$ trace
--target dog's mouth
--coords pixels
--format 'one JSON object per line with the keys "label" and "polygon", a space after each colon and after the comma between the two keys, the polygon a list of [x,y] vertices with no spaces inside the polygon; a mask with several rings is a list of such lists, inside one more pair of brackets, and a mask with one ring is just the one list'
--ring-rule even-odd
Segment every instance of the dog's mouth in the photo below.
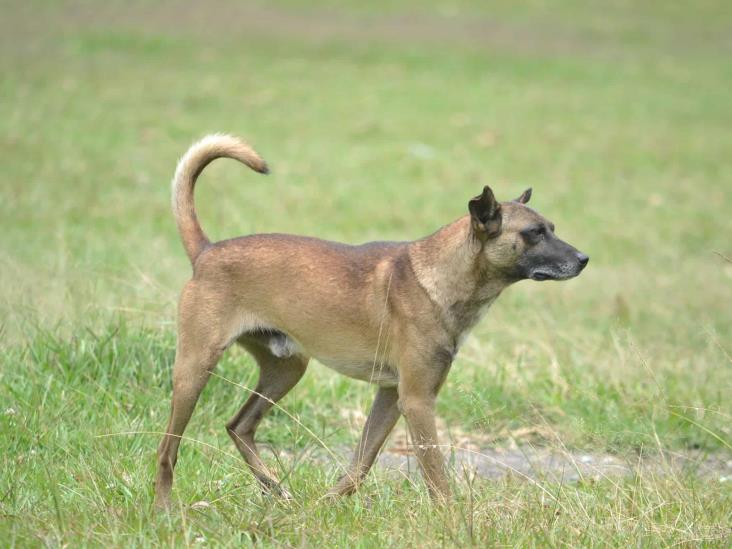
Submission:
{"label": "dog's mouth", "polygon": [[524,260],[529,266],[523,271],[527,273],[527,278],[537,281],[545,281],[549,280],[558,281],[567,280],[578,276],[583,270],[588,263],[589,257],[571,247],[570,251],[562,254],[546,254],[536,257],[526,254]]}
{"label": "dog's mouth", "polygon": [[582,267],[574,271],[557,271],[555,272],[543,270],[538,270],[534,271],[530,274],[529,278],[536,281],[549,281],[547,280],[558,281],[567,280],[578,276],[582,270]]}
{"label": "dog's mouth", "polygon": [[543,272],[533,272],[530,276],[531,279],[536,281],[540,281],[553,280],[557,278],[555,277],[549,273]]}

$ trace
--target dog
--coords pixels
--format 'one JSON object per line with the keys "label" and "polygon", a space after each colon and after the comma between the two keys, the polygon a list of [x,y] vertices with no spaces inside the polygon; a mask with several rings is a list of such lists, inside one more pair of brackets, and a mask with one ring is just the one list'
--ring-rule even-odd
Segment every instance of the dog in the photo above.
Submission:
{"label": "dog", "polygon": [[193,145],[179,161],[172,184],[172,208],[183,244],[194,273],[181,292],[178,313],[178,336],[173,375],[172,412],[157,455],[156,506],[168,508],[179,444],[198,399],[223,352],[236,342],[252,355],[261,370],[256,389],[225,428],[263,490],[290,497],[263,461],[255,443],[256,428],[264,415],[299,382],[312,358],[344,375],[376,385],[378,390],[352,461],[329,495],[338,496],[353,493],[366,475],[399,417],[404,416],[430,496],[444,500],[450,496],[450,488],[438,444],[435,420],[435,400],[463,340],[505,288],[521,280],[565,280],[579,275],[590,258],[554,235],[554,225],[528,206],[531,188],[512,201],[499,203],[488,185],[468,202],[466,215],[419,240],[404,242],[372,242],[355,246],[307,237],[282,234],[258,234],[211,243],[197,221],[193,196],[197,177],[210,162],[221,157],[236,159],[258,173],[268,174],[267,164],[247,143],[228,135],[210,135]]}

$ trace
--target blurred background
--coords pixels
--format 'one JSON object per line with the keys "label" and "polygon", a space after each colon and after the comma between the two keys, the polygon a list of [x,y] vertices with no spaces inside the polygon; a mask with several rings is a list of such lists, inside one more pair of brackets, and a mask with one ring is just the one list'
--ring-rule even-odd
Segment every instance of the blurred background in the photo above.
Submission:
{"label": "blurred background", "polygon": [[589,323],[620,315],[641,322],[650,317],[659,338],[704,338],[702,326],[728,333],[731,264],[716,254],[729,254],[731,173],[730,20],[726,3],[611,2],[599,9],[586,2],[459,2],[414,3],[366,2],[5,2],[2,21],[2,203],[3,235],[0,252],[4,266],[0,294],[4,332],[15,335],[37,322],[56,325],[118,311],[149,324],[169,323],[177,293],[189,270],[169,212],[169,182],[177,159],[192,141],[211,131],[230,132],[250,140],[272,165],[273,175],[265,180],[223,161],[207,171],[196,195],[204,228],[216,239],[254,232],[295,232],[356,243],[370,239],[414,239],[465,213],[467,199],[489,183],[501,199],[512,199],[528,186],[535,187],[534,205],[557,224],[560,235],[591,253],[593,267],[580,279],[564,286],[522,284],[510,299],[572,300],[565,313],[587,310]]}
{"label": "blurred background", "polygon": [[[85,363],[90,377],[63,381],[84,390],[98,414],[95,432],[164,426],[177,294],[191,273],[169,209],[169,185],[177,160],[192,142],[209,132],[227,132],[246,138],[268,160],[273,173],[264,179],[231,161],[217,161],[202,177],[195,195],[202,225],[213,239],[257,232],[288,232],[353,243],[420,238],[467,212],[467,201],[489,183],[502,201],[533,187],[532,206],[556,223],[557,233],[593,258],[582,276],[565,284],[524,282],[506,291],[464,347],[441,402],[440,415],[494,441],[557,442],[624,453],[655,443],[674,448],[729,452],[731,436],[732,226],[732,4],[721,1],[672,2],[494,1],[393,2],[317,1],[112,2],[30,0],[0,2],[0,328],[5,360],[4,386],[14,409],[32,409],[49,363],[21,351],[41,337],[69,347],[67,367]],[[356,430],[338,412],[345,401],[365,411],[372,390],[316,367],[290,405],[352,438]],[[200,421],[211,444],[227,444],[214,396],[204,396]],[[253,369],[244,355],[234,353],[221,364],[223,375],[252,382]],[[120,346],[112,363],[86,356],[104,340]],[[69,400],[64,412],[80,418],[85,408]],[[156,441],[146,439],[135,448],[147,458]],[[95,398],[120,403],[102,415]],[[101,389],[91,379],[120,374]],[[211,395],[231,389],[212,383]],[[120,440],[103,444],[130,449]],[[27,425],[40,420],[29,410]]]}

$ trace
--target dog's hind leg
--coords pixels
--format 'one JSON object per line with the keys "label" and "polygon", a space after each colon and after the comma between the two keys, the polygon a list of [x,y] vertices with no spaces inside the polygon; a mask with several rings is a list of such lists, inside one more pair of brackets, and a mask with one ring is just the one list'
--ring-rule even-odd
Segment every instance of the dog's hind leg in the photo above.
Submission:
{"label": "dog's hind leg", "polygon": [[181,352],[179,347],[174,367],[172,409],[166,432],[158,449],[158,469],[155,490],[155,496],[156,507],[165,508],[169,507],[171,490],[173,479],[173,472],[177,459],[178,450],[182,436],[190,419],[200,394],[208,380],[210,372],[214,368],[222,352],[209,350],[203,354]]}
{"label": "dog's hind leg", "polygon": [[175,362],[173,369],[173,392],[170,419],[163,438],[158,448],[158,467],[155,486],[155,503],[158,508],[168,508],[170,504],[170,496],[173,480],[173,473],[182,436],[193,412],[198,399],[227,344],[221,324],[212,321],[205,312],[200,312],[193,306],[196,298],[194,292],[187,289],[183,292],[179,309],[178,339]]}
{"label": "dog's hind leg", "polygon": [[354,492],[370,469],[387,437],[400,417],[398,406],[398,390],[394,387],[380,387],[377,393],[367,420],[359,443],[347,472],[341,477],[336,485],[329,491],[329,495],[348,495]]}
{"label": "dog's hind leg", "polygon": [[277,478],[266,466],[261,458],[254,439],[259,422],[275,403],[285,396],[300,380],[307,368],[308,358],[298,354],[285,357],[277,357],[266,347],[258,342],[243,340],[239,342],[255,357],[260,369],[260,375],[256,389],[239,411],[226,425],[227,432],[263,489],[288,497],[286,491],[281,487]]}

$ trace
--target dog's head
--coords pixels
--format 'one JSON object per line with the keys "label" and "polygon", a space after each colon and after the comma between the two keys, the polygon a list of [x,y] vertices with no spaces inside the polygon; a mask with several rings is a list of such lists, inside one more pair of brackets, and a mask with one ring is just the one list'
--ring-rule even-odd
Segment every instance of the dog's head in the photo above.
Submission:
{"label": "dog's head", "polygon": [[556,236],[554,232],[555,225],[526,205],[531,196],[531,189],[526,190],[522,195],[513,201],[500,203],[496,200],[491,189],[486,185],[482,193],[468,202],[471,221],[471,238],[481,243],[481,259],[487,268],[500,273],[510,280],[532,279],[537,281],[570,279],[578,275],[588,263],[589,257]]}

